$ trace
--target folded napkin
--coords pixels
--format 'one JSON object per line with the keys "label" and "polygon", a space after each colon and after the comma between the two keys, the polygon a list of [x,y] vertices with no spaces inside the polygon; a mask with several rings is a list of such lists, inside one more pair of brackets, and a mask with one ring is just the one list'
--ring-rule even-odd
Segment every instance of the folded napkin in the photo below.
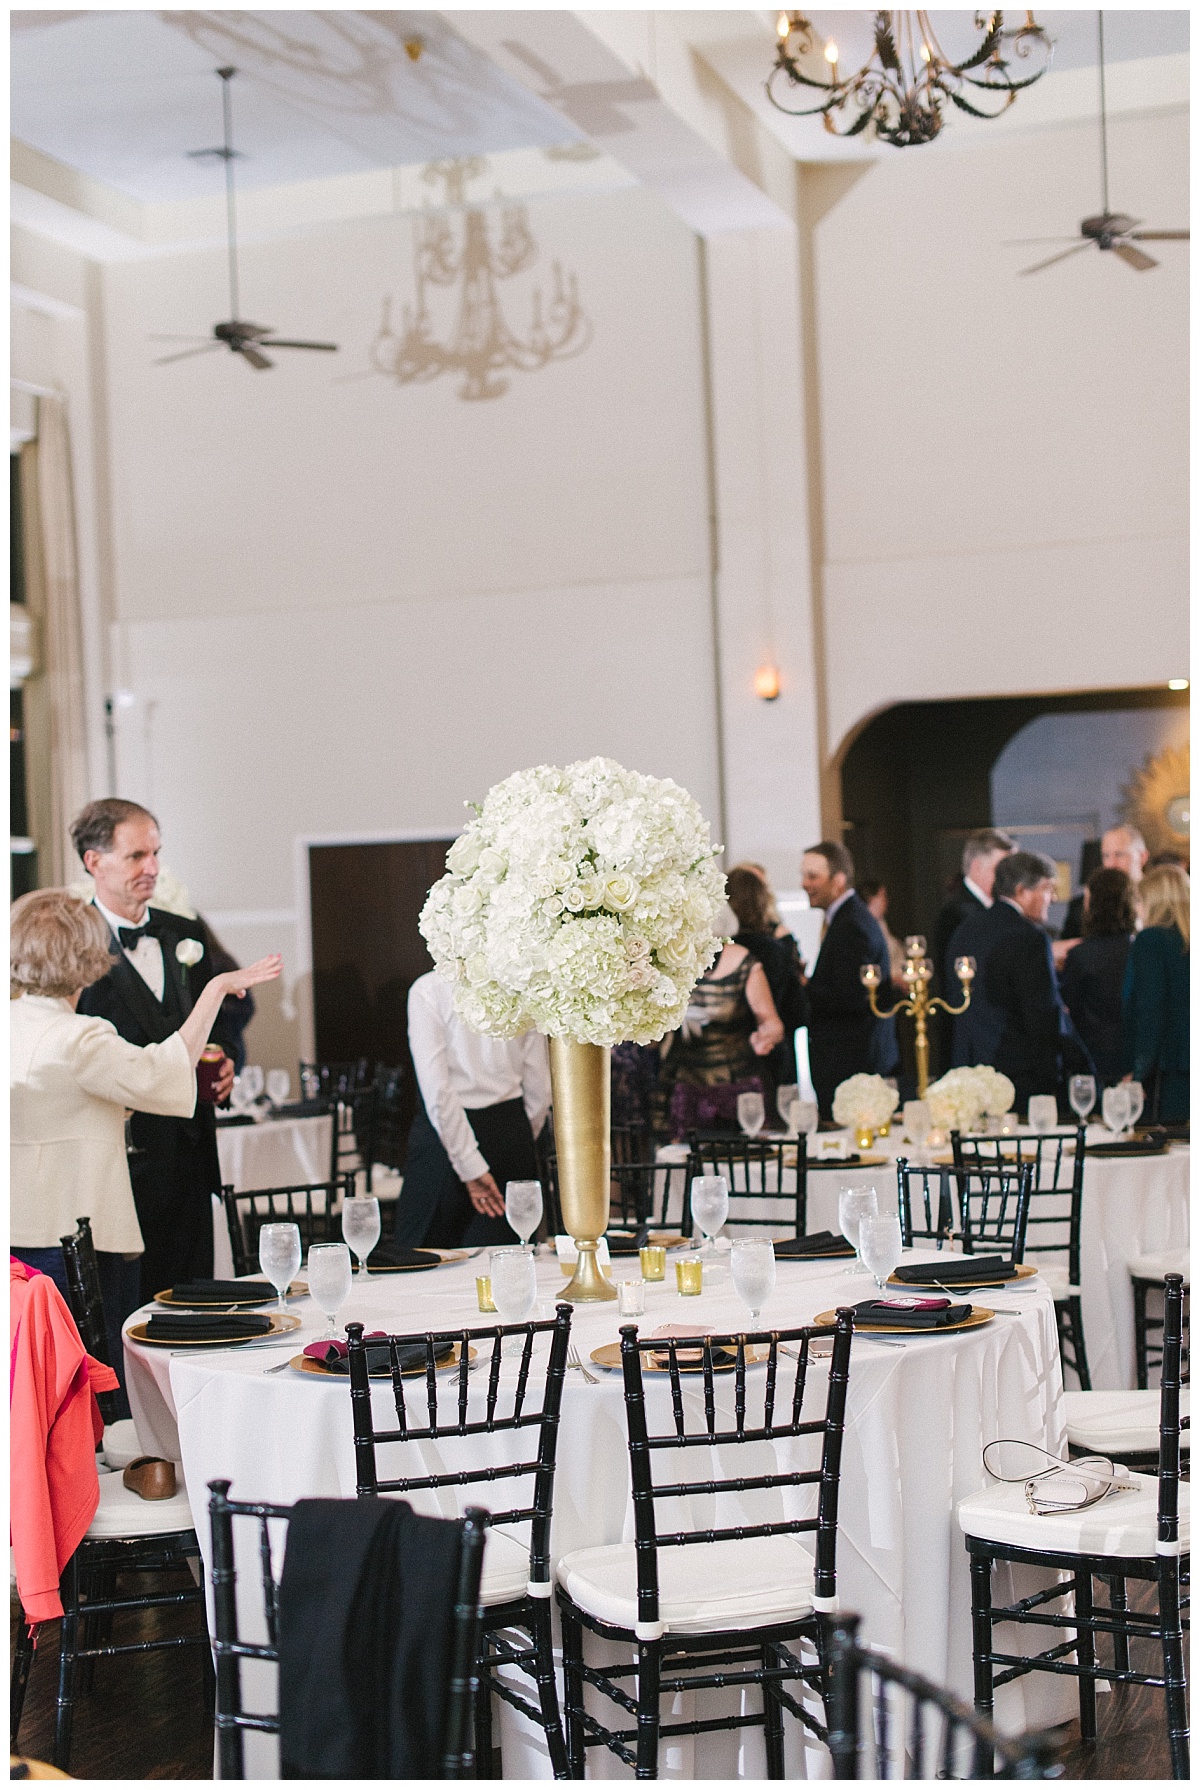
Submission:
{"label": "folded napkin", "polygon": [[874,1299],[861,1302],[854,1307],[856,1326],[882,1326],[923,1330],[957,1326],[970,1317],[973,1307],[969,1304],[952,1304],[948,1300],[934,1305],[926,1304],[924,1309],[918,1310],[905,1309],[888,1300]]}
{"label": "folded napkin", "polygon": [[[327,1339],[309,1344],[303,1350],[304,1355],[322,1363],[329,1372],[349,1376],[348,1344],[341,1339]],[[372,1374],[389,1374],[391,1370],[391,1353],[386,1341],[372,1343],[372,1339],[386,1337],[386,1332],[372,1332],[365,1335],[368,1372]],[[423,1342],[401,1345],[397,1351],[401,1372],[425,1366],[426,1354]],[[435,1363],[442,1364],[452,1358],[454,1346],[453,1341],[444,1341],[435,1350]]]}
{"label": "folded napkin", "polygon": [[435,1251],[398,1247],[380,1243],[371,1253],[368,1259],[368,1270],[397,1267],[439,1266],[443,1258]]}
{"label": "folded napkin", "polygon": [[146,1333],[150,1340],[233,1340],[270,1333],[272,1321],[269,1316],[258,1314],[235,1315],[231,1314],[156,1312],[147,1320]]}
{"label": "folded napkin", "polygon": [[649,1226],[647,1225],[636,1231],[609,1230],[606,1234],[610,1256],[617,1257],[632,1257],[649,1241]]}
{"label": "folded napkin", "polygon": [[824,1257],[852,1257],[855,1253],[853,1246],[839,1233],[826,1231],[775,1243],[776,1259],[818,1259]]}
{"label": "folded napkin", "polygon": [[233,1280],[198,1279],[175,1284],[170,1290],[173,1300],[193,1304],[215,1304],[244,1303],[274,1299],[277,1295],[273,1286],[265,1281],[252,1282]]}
{"label": "folded napkin", "polygon": [[273,1108],[273,1115],[278,1118],[289,1119],[324,1116],[329,1110],[329,1101],[318,1098],[310,1100],[302,1100],[281,1104]]}
{"label": "folded napkin", "polygon": [[960,1283],[970,1285],[992,1282],[999,1284],[1014,1277],[1015,1269],[1011,1259],[998,1255],[939,1257],[938,1261],[903,1264],[895,1270],[894,1279],[905,1284],[926,1285],[935,1281],[950,1286]]}
{"label": "folded napkin", "polygon": [[[651,1338],[678,1339],[703,1337],[711,1333],[703,1326],[680,1324],[665,1324],[651,1333]],[[676,1353],[676,1360],[681,1368],[702,1368],[704,1355],[703,1349],[678,1349]],[[736,1354],[723,1348],[717,1347],[712,1349],[713,1366],[722,1366],[736,1361]],[[652,1358],[656,1366],[668,1367],[671,1359],[669,1348],[655,1352]]]}

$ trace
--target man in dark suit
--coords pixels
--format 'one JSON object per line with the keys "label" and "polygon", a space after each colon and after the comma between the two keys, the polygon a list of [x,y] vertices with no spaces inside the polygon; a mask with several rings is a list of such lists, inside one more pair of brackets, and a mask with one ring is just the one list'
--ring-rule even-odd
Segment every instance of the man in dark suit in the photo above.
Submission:
{"label": "man in dark suit", "polygon": [[888,947],[880,924],[854,890],[854,864],[849,852],[838,842],[821,842],[803,853],[802,882],[812,907],[825,909],[825,926],[818,955],[808,980],[810,1070],[822,1117],[830,1118],[836,1087],[853,1074],[863,1072],[893,1075],[899,1062],[894,1023],[875,1018],[859,973],[866,962],[880,965],[883,979],[876,996],[880,1006],[891,1005]]}
{"label": "man in dark suit", "polygon": [[955,931],[968,917],[976,917],[990,909],[996,867],[1002,858],[1016,849],[1015,843],[1006,833],[988,828],[970,834],[963,845],[962,874],[956,887],[942,908],[935,923],[932,957],[936,976],[940,979],[939,992],[956,1006],[961,999],[960,983],[954,975],[950,944]]}
{"label": "man in dark suit", "polygon": [[[150,905],[158,877],[159,831],[155,818],[140,805],[115,798],[90,803],[72,824],[72,839],[95,888],[95,903],[111,929],[112,969],[104,978],[82,991],[77,1011],[109,1019],[121,1036],[137,1046],[162,1041],[181,1026],[197,995],[215,972],[207,953],[202,925]],[[142,1260],[142,1299],[178,1281],[213,1274],[212,1195],[221,1191],[213,1104],[199,1103],[189,1119],[135,1113],[130,1123],[130,1175],[145,1251]],[[232,1084],[233,1064],[227,1059],[215,1090],[218,1102],[226,1097]],[[211,1041],[230,1048],[218,1018]]]}
{"label": "man in dark suit", "polygon": [[1015,1085],[1017,1109],[1024,1109],[1033,1094],[1057,1094],[1062,1077],[1064,1050],[1086,1068],[1085,1057],[1059,996],[1046,920],[1055,889],[1055,864],[1040,853],[1016,851],[1003,858],[996,867],[992,907],[964,920],[950,942],[949,957],[974,956],[977,968],[969,1010],[954,1022],[953,1066],[988,1064],[1007,1075]]}
{"label": "man in dark suit", "polygon": [[[1147,865],[1149,853],[1142,835],[1133,827],[1122,824],[1105,832],[1101,839],[1101,867],[1122,870],[1137,888]],[[1061,970],[1070,943],[1081,938],[1085,909],[1084,896],[1082,890],[1069,903],[1059,937],[1064,949],[1054,951],[1056,964]]]}

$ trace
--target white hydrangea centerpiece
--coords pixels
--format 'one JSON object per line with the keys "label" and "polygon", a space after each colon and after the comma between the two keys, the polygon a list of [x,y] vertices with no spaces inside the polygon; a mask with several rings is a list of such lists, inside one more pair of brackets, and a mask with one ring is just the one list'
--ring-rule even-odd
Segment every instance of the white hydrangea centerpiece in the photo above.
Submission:
{"label": "white hydrangea centerpiece", "polygon": [[930,1086],[926,1096],[934,1126],[945,1130],[972,1131],[978,1127],[984,1115],[999,1116],[1011,1110],[1015,1097],[1014,1083],[1007,1077],[986,1064],[953,1069]]}
{"label": "white hydrangea centerpiece", "polygon": [[603,1046],[629,1041],[652,1043],[680,1025],[692,989],[721,949],[713,926],[725,894],[707,824],[693,798],[677,784],[626,770],[611,759],[596,757],[560,768],[542,765],[513,775],[493,787],[447,855],[448,871],[431,889],[418,923],[440,974],[452,981],[455,1007],[468,1026],[481,1033],[510,1038],[528,1030]]}
{"label": "white hydrangea centerpiece", "polygon": [[898,1091],[889,1086],[883,1078],[875,1074],[859,1073],[840,1083],[835,1091],[832,1111],[835,1122],[842,1127],[877,1130],[889,1122],[899,1100]]}

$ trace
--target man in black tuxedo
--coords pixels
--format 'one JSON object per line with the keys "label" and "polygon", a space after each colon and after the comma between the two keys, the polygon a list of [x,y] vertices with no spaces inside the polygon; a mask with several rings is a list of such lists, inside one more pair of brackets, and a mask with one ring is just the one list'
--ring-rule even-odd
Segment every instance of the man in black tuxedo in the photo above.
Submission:
{"label": "man in black tuxedo", "polygon": [[[166,1039],[187,1018],[195,997],[215,972],[207,954],[202,924],[150,906],[158,876],[159,830],[154,817],[140,805],[115,798],[89,803],[70,829],[76,849],[95,886],[95,903],[111,929],[112,968],[106,976],[82,992],[77,1011],[106,1018],[126,1040],[139,1046]],[[213,1104],[199,1103],[188,1120],[135,1112],[131,1121],[130,1176],[145,1250],[142,1260],[142,1299],[178,1281],[213,1274],[212,1195],[221,1191]],[[233,1062],[227,1059],[216,1087],[217,1101],[225,1099],[233,1082]],[[211,1040],[230,1049],[218,1018]]]}
{"label": "man in black tuxedo", "polygon": [[940,992],[955,1006],[961,999],[961,987],[953,972],[953,958],[950,953],[950,943],[958,927],[968,918],[977,917],[991,908],[996,867],[1002,858],[1016,849],[1015,841],[1001,831],[988,828],[970,834],[964,843],[961,878],[939,913],[935,924],[932,957],[936,976],[940,979]]}
{"label": "man in black tuxedo", "polygon": [[[1101,839],[1101,867],[1119,869],[1129,876],[1136,889],[1147,865],[1149,853],[1142,835],[1133,827],[1123,824],[1105,831]],[[1059,937],[1064,949],[1054,951],[1056,963],[1060,970],[1067,954],[1068,942],[1080,940],[1085,909],[1083,892],[1072,898],[1067,910]]]}
{"label": "man in black tuxedo", "polygon": [[884,979],[876,994],[879,1005],[891,1005],[888,947],[880,924],[854,890],[854,863],[847,849],[838,842],[821,842],[803,853],[802,882],[812,907],[823,908],[826,916],[820,949],[808,980],[810,1069],[821,1116],[829,1119],[836,1087],[854,1073],[894,1074],[899,1059],[893,1022],[875,1018],[859,973],[865,963],[879,964]]}
{"label": "man in black tuxedo", "polygon": [[1024,1109],[1032,1094],[1057,1094],[1062,1077],[1064,1051],[1086,1069],[1086,1053],[1075,1035],[1059,994],[1046,922],[1055,887],[1055,865],[1041,853],[1016,851],[1002,859],[995,870],[993,907],[965,919],[950,940],[950,957],[974,956],[977,968],[969,1010],[954,1021],[953,1066],[988,1064],[1007,1075],[1015,1085],[1017,1109]]}

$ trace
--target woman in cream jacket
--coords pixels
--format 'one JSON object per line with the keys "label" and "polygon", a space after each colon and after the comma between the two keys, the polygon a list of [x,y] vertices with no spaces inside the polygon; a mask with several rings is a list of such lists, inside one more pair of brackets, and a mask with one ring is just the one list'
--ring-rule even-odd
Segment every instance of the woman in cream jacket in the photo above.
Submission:
{"label": "woman in cream jacket", "polygon": [[97,909],[62,890],[48,889],[22,896],[11,909],[10,992],[11,1249],[22,1260],[50,1275],[66,1291],[59,1238],[73,1231],[78,1217],[89,1216],[100,1269],[108,1329],[118,1344],[113,1360],[120,1363],[120,1323],[137,1302],[137,1259],[143,1247],[127,1166],[124,1125],[125,1109],[189,1117],[198,1098],[195,1068],[224,997],[279,975],[279,956],[209,979],[181,1028],[164,1041],[140,1049],[120,1037],[109,1021],[75,1012],[81,990],[111,968],[107,926]]}

